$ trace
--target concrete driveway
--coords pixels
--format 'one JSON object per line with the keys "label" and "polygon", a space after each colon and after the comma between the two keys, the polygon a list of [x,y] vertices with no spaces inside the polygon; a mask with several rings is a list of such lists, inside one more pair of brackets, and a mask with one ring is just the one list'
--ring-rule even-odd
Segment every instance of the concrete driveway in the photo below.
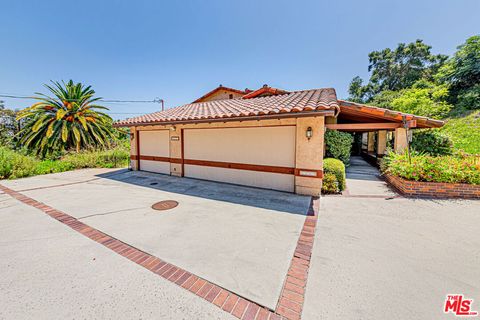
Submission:
{"label": "concrete driveway", "polygon": [[[303,302],[302,319],[454,319],[453,314],[442,314],[446,294],[463,294],[474,301],[473,310],[480,311],[480,201],[466,201],[404,199],[388,188],[375,170],[359,160],[348,171],[347,182],[348,191],[342,196],[322,196],[316,234],[305,218],[311,198],[279,192],[124,170],[92,169],[0,182],[8,187],[65,212],[81,221],[137,248],[178,266],[238,295],[272,309],[285,297]],[[108,249],[32,207],[0,192],[0,319],[53,319],[86,318],[115,319],[231,319],[232,315],[199,297],[118,254],[120,249]],[[303,265],[289,266],[297,246],[310,232],[315,239],[305,287],[292,286],[288,275],[305,269]],[[238,299],[231,314],[245,319],[262,318],[259,309],[237,308],[241,303]],[[179,201],[178,207],[167,211],[154,211],[150,206],[155,202],[169,199]],[[302,311],[301,305],[286,303],[293,310]],[[287,287],[297,293],[286,292]],[[224,299],[223,308],[229,303]]]}
{"label": "concrete driveway", "polygon": [[234,317],[195,295],[115,253],[109,249],[92,241],[39,211],[4,194],[0,194],[0,319],[161,319],[234,319]]}
{"label": "concrete driveway", "polygon": [[[102,170],[82,170],[63,173],[2,182],[6,186],[64,212],[93,227],[127,243],[132,246],[149,253],[268,308],[275,309],[310,203],[310,198],[286,193],[141,172]],[[166,211],[151,210],[151,204],[162,200],[175,200],[180,203],[176,208]],[[39,230],[30,237],[43,238],[48,235]]]}
{"label": "concrete driveway", "polygon": [[480,201],[406,199],[395,194],[378,176],[378,171],[357,157],[347,176],[347,187],[349,191],[345,196],[322,196],[318,225],[306,291],[303,319],[454,319],[455,315],[442,313],[446,294],[464,294],[467,298],[474,299],[474,310],[480,311]]}

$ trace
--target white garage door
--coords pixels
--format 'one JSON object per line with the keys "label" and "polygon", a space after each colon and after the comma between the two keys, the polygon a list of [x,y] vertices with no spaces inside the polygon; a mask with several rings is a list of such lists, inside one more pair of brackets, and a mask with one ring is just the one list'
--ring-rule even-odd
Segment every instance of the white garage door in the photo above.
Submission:
{"label": "white garage door", "polygon": [[184,140],[185,176],[195,178],[225,182],[271,189],[294,192],[295,142],[295,126],[280,126],[278,127],[242,128],[216,129],[184,129]]}
{"label": "white garage door", "polygon": [[140,170],[159,173],[170,174],[169,149],[169,130],[160,130],[156,131],[139,131]]}

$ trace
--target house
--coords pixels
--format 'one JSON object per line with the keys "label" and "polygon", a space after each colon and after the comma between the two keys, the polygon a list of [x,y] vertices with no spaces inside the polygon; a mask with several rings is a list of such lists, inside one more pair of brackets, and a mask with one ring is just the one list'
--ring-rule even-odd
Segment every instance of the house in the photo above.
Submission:
{"label": "house", "polygon": [[368,152],[375,152],[380,156],[386,151],[387,133],[393,136],[396,151],[402,151],[407,145],[407,131],[411,128],[430,128],[442,126],[444,122],[337,99],[334,88],[325,88],[287,92],[266,85],[257,90],[239,90],[220,86],[189,104],[117,122],[114,126],[131,128],[131,166],[133,170],[142,170],[166,174],[252,186],[310,195],[318,195],[321,189],[323,173],[324,131],[329,129],[364,133]]}
{"label": "house", "polygon": [[209,101],[240,98],[249,93],[252,91],[247,88],[244,90],[238,90],[233,88],[225,87],[224,86],[220,84],[218,87],[207,93],[201,97],[192,102],[192,103],[196,103]]}

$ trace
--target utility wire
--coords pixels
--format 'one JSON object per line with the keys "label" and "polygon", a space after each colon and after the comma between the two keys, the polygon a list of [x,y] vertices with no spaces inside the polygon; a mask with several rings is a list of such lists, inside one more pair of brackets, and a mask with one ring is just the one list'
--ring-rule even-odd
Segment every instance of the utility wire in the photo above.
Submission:
{"label": "utility wire", "polygon": [[9,98],[14,98],[29,99],[33,99],[33,97],[23,96],[8,95],[0,94],[0,97]]}
{"label": "utility wire", "polygon": [[[157,99],[149,100],[117,100],[101,99],[97,101],[100,101],[110,103],[161,103],[163,99],[155,98]],[[25,99],[35,99],[35,97],[30,96],[12,95],[4,94],[0,94],[0,97],[4,98]],[[69,99],[69,101],[73,101],[77,99]]]}
{"label": "utility wire", "polygon": [[[97,100],[102,102],[111,103],[159,103],[157,104],[163,103],[163,100],[159,98],[156,98],[152,100],[129,100],[103,99]],[[35,100],[35,97],[22,95],[0,94],[0,98],[26,99]],[[107,111],[108,114],[113,115],[142,115],[146,113],[136,112],[109,112]],[[74,101],[77,99],[71,99],[68,101]]]}

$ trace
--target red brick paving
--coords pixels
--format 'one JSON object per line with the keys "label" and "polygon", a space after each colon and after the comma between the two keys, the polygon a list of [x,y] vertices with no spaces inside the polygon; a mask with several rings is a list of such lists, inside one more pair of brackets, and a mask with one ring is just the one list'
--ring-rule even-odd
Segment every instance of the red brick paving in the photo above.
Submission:
{"label": "red brick paving", "polygon": [[285,280],[277,307],[274,312],[235,294],[210,282],[127,244],[85,224],[73,217],[0,184],[1,191],[22,202],[38,209],[53,218],[94,241],[106,247],[139,265],[153,272],[191,292],[240,319],[247,320],[260,320],[265,319],[274,320],[283,318],[291,320],[300,319],[303,307],[304,297],[315,233],[318,212],[319,198],[312,198],[310,209],[306,218]]}
{"label": "red brick paving", "polygon": [[319,202],[319,198],[312,198],[312,204],[310,208],[309,214],[306,218],[290,266],[284,283],[279,301],[275,312],[287,319],[300,319],[302,314],[305,291],[313,246],[318,215]]}

